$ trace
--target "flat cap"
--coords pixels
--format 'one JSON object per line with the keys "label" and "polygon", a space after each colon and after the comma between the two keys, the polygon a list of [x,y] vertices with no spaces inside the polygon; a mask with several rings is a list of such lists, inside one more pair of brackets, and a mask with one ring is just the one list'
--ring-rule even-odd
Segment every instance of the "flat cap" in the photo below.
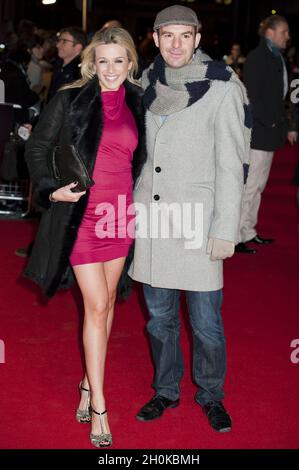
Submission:
{"label": "flat cap", "polygon": [[161,10],[157,15],[154,24],[154,31],[158,30],[160,27],[172,24],[178,24],[194,26],[198,31],[200,27],[200,23],[196,14],[192,9],[181,5],[174,5]]}

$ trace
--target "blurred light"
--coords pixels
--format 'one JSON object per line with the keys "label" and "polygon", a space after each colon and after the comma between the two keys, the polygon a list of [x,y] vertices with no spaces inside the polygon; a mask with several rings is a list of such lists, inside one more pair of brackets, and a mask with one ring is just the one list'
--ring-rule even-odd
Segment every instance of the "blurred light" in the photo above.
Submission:
{"label": "blurred light", "polygon": [[56,0],[42,0],[42,3],[45,5],[53,4],[56,3]]}
{"label": "blurred light", "polygon": [[272,9],[271,12],[272,15],[274,15],[278,12],[276,10]]}
{"label": "blurred light", "polygon": [[231,5],[232,1],[233,0],[216,0],[217,5],[218,4]]}

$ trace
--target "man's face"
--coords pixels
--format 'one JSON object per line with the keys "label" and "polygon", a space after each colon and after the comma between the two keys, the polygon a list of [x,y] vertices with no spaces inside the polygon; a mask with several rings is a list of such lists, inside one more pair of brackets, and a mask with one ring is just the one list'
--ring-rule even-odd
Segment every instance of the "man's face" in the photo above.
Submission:
{"label": "man's face", "polygon": [[289,29],[288,24],[284,22],[281,22],[276,25],[275,29],[268,28],[266,32],[266,37],[267,37],[280,49],[285,49],[288,41],[290,37],[289,34]]}
{"label": "man's face", "polygon": [[76,43],[73,36],[67,32],[62,32],[64,33],[61,33],[57,41],[56,46],[58,50],[58,55],[63,61],[66,65],[68,63],[81,53],[82,49],[82,45]]}
{"label": "man's face", "polygon": [[159,30],[159,32],[154,32],[153,37],[156,45],[160,50],[161,55],[168,66],[174,68],[179,68],[191,63],[194,51],[199,43],[201,35],[195,32],[194,26],[178,25],[172,25],[162,26]]}
{"label": "man's face", "polygon": [[238,45],[233,45],[231,49],[231,54],[234,58],[238,58],[240,55],[240,46]]}

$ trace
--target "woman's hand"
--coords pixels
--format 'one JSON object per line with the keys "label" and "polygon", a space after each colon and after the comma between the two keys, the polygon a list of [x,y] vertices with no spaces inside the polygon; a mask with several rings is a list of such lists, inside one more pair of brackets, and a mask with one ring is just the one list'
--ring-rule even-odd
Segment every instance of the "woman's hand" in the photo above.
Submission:
{"label": "woman's hand", "polygon": [[78,192],[72,192],[71,189],[76,187],[78,183],[74,182],[58,189],[52,193],[51,192],[50,199],[53,202],[77,202],[85,193],[86,195],[86,191]]}
{"label": "woman's hand", "polygon": [[23,123],[23,127],[25,127],[31,134],[32,128],[33,126],[29,123],[25,123],[24,125]]}
{"label": "woman's hand", "polygon": [[298,132],[296,131],[289,131],[287,135],[287,138],[290,144],[292,145],[296,144],[298,135]]}

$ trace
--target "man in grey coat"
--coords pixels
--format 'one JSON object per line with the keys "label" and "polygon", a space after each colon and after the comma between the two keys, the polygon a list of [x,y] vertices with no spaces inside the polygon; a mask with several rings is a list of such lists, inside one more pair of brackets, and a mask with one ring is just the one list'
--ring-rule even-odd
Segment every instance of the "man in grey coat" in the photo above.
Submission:
{"label": "man in grey coat", "polygon": [[178,407],[183,366],[180,342],[179,299],[181,290],[185,290],[194,344],[193,370],[195,383],[200,387],[195,398],[215,430],[222,432],[231,430],[231,420],[222,403],[224,378],[226,370],[226,350],[221,315],[223,277],[222,272],[223,260],[233,255],[238,236],[241,201],[244,184],[244,175],[248,170],[247,156],[249,152],[250,132],[250,116],[245,89],[231,69],[222,63],[211,61],[199,50],[195,52],[200,40],[199,21],[193,9],[175,5],[163,10],[157,15],[154,26],[154,39],[160,53],[148,70],[143,73],[142,81],[146,111],[147,162],[135,187],[134,199],[137,215],[137,228],[134,257],[129,273],[133,279],[143,283],[144,293],[150,316],[148,327],[156,370],[154,384],[156,395],[137,413],[137,420],[148,421],[161,417],[166,408]]}

